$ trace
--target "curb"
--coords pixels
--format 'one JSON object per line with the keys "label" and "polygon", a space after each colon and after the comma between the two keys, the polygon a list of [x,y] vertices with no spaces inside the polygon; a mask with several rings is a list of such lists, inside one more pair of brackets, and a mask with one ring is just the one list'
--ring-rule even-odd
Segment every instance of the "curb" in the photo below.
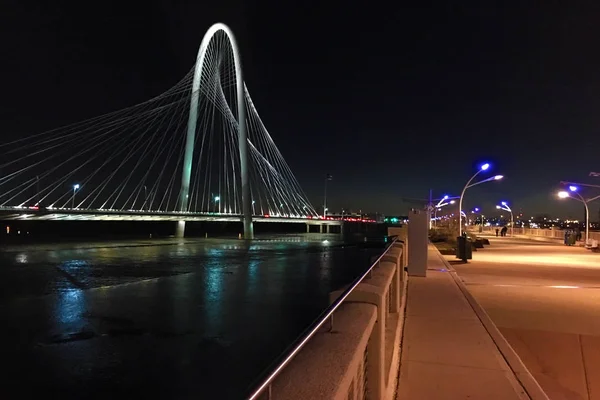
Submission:
{"label": "curb", "polygon": [[450,274],[469,303],[505,360],[511,370],[520,384],[531,400],[550,400],[547,395],[520,358],[504,337],[486,312],[471,294],[462,280],[458,275],[456,271],[440,252],[434,247],[440,258],[450,272]]}

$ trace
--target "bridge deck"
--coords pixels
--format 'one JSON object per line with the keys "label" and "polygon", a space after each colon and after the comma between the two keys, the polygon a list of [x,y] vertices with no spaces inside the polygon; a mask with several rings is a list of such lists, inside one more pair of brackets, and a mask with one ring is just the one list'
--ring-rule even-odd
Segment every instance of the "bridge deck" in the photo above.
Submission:
{"label": "bridge deck", "polygon": [[[0,220],[49,220],[56,221],[61,220],[102,221],[202,221],[229,222],[241,222],[244,216],[235,214],[222,214],[148,211],[123,211],[72,209],[39,209],[12,207],[0,207]],[[294,217],[258,215],[253,217],[253,222],[276,223],[297,223],[335,225],[351,222],[376,223],[374,220],[349,217],[339,218],[328,217],[326,218]]]}

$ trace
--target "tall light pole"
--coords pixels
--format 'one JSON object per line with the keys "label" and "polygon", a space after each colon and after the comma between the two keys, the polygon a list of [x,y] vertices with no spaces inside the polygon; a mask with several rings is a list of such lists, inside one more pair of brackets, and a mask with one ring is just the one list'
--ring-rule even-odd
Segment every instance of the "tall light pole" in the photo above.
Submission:
{"label": "tall light pole", "polygon": [[462,191],[459,202],[459,237],[462,236],[462,223],[460,215],[460,211],[462,211],[462,203],[464,195],[467,189],[476,185],[486,182],[494,180],[499,180],[503,178],[501,174],[472,184],[473,179],[480,173],[489,169],[490,165],[489,163],[484,163],[480,168],[467,182]]}
{"label": "tall light pole", "polygon": [[326,218],[327,208],[327,182],[332,180],[332,175],[330,174],[326,174],[325,180],[324,183],[324,196],[323,211],[323,215],[324,219]]}
{"label": "tall light pole", "polygon": [[477,207],[475,207],[470,213],[475,215],[475,221],[476,223],[478,213],[479,215],[481,215],[482,218],[479,231],[482,232],[483,226],[483,215],[481,214],[479,214],[480,213],[480,209]]}
{"label": "tall light pole", "polygon": [[75,207],[75,196],[76,192],[80,187],[80,185],[79,184],[75,184],[74,186],[73,184],[73,190],[72,203],[72,207],[70,208],[74,209]]}
{"label": "tall light pole", "polygon": [[215,213],[218,213],[219,211],[218,205],[220,200],[220,196],[216,196],[214,197],[215,207]]}
{"label": "tall light pole", "polygon": [[144,191],[145,195],[144,201],[144,205],[142,208],[142,212],[144,208],[144,206],[147,207],[148,207],[147,202],[147,188],[145,184],[144,187]]}
{"label": "tall light pole", "polygon": [[467,215],[464,211],[460,210],[460,222],[462,225],[462,220],[463,216],[465,220],[465,228],[468,224],[468,220]]}
{"label": "tall light pole", "polygon": [[502,200],[501,205],[497,205],[496,208],[510,212],[511,218],[511,236],[514,236],[514,218],[513,213],[511,209],[505,201],[503,201]]}
{"label": "tall light pole", "polygon": [[427,207],[429,214],[429,229],[433,229],[431,228],[435,226],[435,221],[432,221],[431,215],[431,211],[434,210],[434,218],[436,215],[438,207],[439,208],[444,204],[444,205],[449,203],[443,203],[450,197],[447,195],[443,196],[435,206],[433,206],[432,194],[432,190],[430,190],[430,194],[429,203]]}
{"label": "tall light pole", "polygon": [[[585,236],[585,244],[588,245],[589,235],[589,210],[588,203],[600,198],[600,195],[592,198],[586,199],[578,192],[579,188],[577,186],[571,185],[569,188],[569,192],[565,191],[558,192],[558,198],[572,198],[581,202],[584,204],[586,212],[585,229],[586,227]],[[578,197],[573,197],[569,194],[572,193]]]}
{"label": "tall light pole", "polygon": [[455,200],[451,200],[448,202],[444,202],[442,201],[448,198],[448,196],[444,196],[446,197],[435,206],[434,215],[434,227],[438,226],[437,225],[437,211],[441,209],[441,208],[450,204],[455,204]]}

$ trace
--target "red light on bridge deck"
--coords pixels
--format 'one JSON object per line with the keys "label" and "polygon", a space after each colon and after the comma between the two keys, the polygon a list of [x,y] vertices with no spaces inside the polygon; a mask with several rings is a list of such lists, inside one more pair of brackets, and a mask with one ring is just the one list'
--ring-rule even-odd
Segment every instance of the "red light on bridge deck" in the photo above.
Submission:
{"label": "red light on bridge deck", "polygon": [[265,214],[264,216],[265,218],[269,218],[271,216],[269,214]]}
{"label": "red light on bridge deck", "polygon": [[38,206],[30,206],[29,209],[36,210],[40,209],[39,208]]}

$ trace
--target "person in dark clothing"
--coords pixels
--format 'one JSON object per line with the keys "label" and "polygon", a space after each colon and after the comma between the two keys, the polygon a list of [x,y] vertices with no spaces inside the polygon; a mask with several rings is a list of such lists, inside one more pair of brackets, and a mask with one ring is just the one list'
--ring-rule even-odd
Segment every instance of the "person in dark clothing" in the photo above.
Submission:
{"label": "person in dark clothing", "polygon": [[501,236],[505,237],[507,232],[507,228],[508,227],[504,226],[501,231]]}
{"label": "person in dark clothing", "polygon": [[576,240],[579,241],[582,239],[582,235],[581,231],[579,227],[577,227],[575,228]]}
{"label": "person in dark clothing", "polygon": [[495,229],[496,237],[500,236],[499,235],[499,229],[497,228]]}

